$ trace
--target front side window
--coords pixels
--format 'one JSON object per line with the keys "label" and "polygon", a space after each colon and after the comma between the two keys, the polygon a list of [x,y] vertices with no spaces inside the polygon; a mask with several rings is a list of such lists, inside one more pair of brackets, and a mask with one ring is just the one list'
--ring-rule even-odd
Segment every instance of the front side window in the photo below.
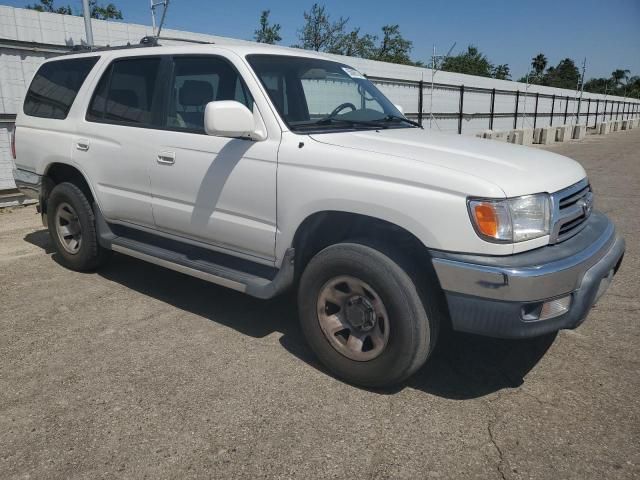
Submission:
{"label": "front side window", "polygon": [[369,128],[409,127],[411,122],[407,121],[393,104],[368,80],[356,70],[340,63],[320,59],[290,56],[266,55],[248,55],[247,60],[257,75],[281,117],[293,131],[309,132],[351,128],[358,129]]}
{"label": "front side window", "polygon": [[166,128],[204,133],[204,113],[206,105],[211,101],[234,100],[243,104],[252,111],[253,100],[239,74],[228,62],[223,59],[211,56],[185,57],[175,57],[166,121]]}
{"label": "front side window", "polygon": [[88,74],[96,63],[99,56],[62,60],[56,60],[43,64],[36,73],[24,100],[23,110],[26,115],[44,118],[57,119],[65,119],[68,114],[77,94]]}
{"label": "front side window", "polygon": [[105,121],[111,123],[118,123],[144,126],[153,124],[153,117],[157,80],[161,60],[158,56],[151,58],[133,58],[114,61],[104,74],[97,87],[87,113],[87,121]]}

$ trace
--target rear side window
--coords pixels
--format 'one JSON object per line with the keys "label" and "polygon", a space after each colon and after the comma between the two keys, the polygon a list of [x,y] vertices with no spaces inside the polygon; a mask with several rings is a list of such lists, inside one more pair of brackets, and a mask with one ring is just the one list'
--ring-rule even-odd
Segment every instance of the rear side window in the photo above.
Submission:
{"label": "rear side window", "polygon": [[96,63],[99,56],[64,60],[57,60],[43,64],[36,73],[25,98],[23,110],[26,115],[44,118],[57,119],[62,119],[66,118],[79,90],[88,74]]}
{"label": "rear side window", "polygon": [[152,124],[158,76],[161,60],[158,56],[153,58],[135,58],[114,61],[104,74],[97,87],[87,113],[86,120],[131,125],[147,126]]}

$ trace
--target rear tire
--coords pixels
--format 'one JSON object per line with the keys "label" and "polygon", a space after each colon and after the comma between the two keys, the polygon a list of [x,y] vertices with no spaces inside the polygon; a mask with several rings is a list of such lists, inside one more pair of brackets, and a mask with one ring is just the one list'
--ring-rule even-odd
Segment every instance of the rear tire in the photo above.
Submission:
{"label": "rear tire", "polygon": [[78,271],[85,271],[94,270],[105,262],[111,252],[99,245],[94,213],[86,196],[76,185],[68,182],[63,182],[54,187],[47,201],[47,221],[49,231],[61,264],[70,269]]}
{"label": "rear tire", "polygon": [[334,374],[350,383],[366,387],[387,387],[403,381],[422,366],[435,346],[440,318],[434,306],[438,304],[429,300],[435,292],[425,279],[409,274],[410,268],[402,268],[403,261],[395,255],[358,243],[341,243],[326,248],[313,257],[302,274],[298,294],[299,313],[302,330],[310,346],[321,362]]}

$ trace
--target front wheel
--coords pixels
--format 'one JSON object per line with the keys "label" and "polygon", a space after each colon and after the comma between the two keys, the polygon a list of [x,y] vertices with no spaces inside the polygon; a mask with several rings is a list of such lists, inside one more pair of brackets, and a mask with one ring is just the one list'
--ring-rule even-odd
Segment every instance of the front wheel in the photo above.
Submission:
{"label": "front wheel", "polygon": [[351,383],[367,387],[383,387],[392,385],[404,380],[424,364],[435,345],[438,327],[438,315],[430,307],[428,287],[411,275],[388,255],[380,250],[358,243],[342,243],[328,247],[320,252],[310,261],[302,275],[298,295],[301,326],[305,336],[315,354],[331,372]]}

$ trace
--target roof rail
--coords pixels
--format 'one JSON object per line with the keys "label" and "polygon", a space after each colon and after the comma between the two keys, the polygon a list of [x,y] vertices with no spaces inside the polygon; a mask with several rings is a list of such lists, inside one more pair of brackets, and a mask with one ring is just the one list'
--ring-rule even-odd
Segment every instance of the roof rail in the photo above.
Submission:
{"label": "roof rail", "polygon": [[199,40],[183,38],[173,37],[164,37],[148,36],[144,36],[140,41],[140,45],[155,46],[159,46],[159,40],[176,41],[191,43],[202,44],[214,44],[214,42]]}
{"label": "roof rail", "polygon": [[140,41],[138,44],[132,44],[128,42],[126,45],[97,47],[93,47],[84,44],[78,45],[74,45],[68,53],[91,52],[95,52],[115,50],[161,46],[159,40],[177,41],[200,44],[215,44],[213,42],[191,39],[172,37],[167,37],[145,36]]}

